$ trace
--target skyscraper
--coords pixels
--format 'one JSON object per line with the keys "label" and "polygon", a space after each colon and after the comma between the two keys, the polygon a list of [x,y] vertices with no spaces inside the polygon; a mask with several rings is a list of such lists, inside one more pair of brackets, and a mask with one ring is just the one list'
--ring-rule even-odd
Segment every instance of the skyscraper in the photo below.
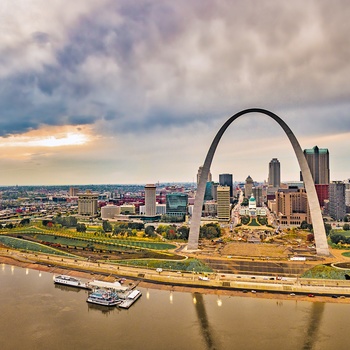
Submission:
{"label": "skyscraper", "polygon": [[346,214],[345,192],[345,188],[346,188],[344,183],[340,181],[335,181],[330,184],[329,185],[329,214],[333,219],[338,220],[343,220]]}
{"label": "skyscraper", "polygon": [[276,193],[276,208],[275,212],[278,217],[279,224],[283,226],[293,226],[295,227],[300,226],[303,221],[310,223],[310,215],[308,206],[307,195],[304,189],[289,187],[291,188],[285,189],[279,189]]}
{"label": "skyscraper", "polygon": [[279,186],[280,188],[280,163],[278,159],[277,158],[273,158],[270,162],[269,165],[269,169],[268,182],[269,186],[278,188]]}
{"label": "skyscraper", "polygon": [[329,154],[328,149],[324,148],[318,148],[318,146],[315,146],[311,149],[305,149],[304,154],[310,169],[315,184],[329,184],[330,182]]}
{"label": "skyscraper", "polygon": [[252,178],[248,175],[248,178],[247,176],[244,188],[244,194],[245,198],[249,198],[248,199],[251,197],[253,185],[254,183]]}
{"label": "skyscraper", "polygon": [[219,174],[219,185],[222,186],[229,186],[230,188],[230,197],[233,197],[233,178],[232,174],[228,174],[228,173],[226,174]]}
{"label": "skyscraper", "polygon": [[148,216],[155,216],[156,214],[156,186],[153,184],[146,184],[145,187],[145,215]]}
{"label": "skyscraper", "polygon": [[230,188],[227,186],[218,186],[217,189],[217,215],[219,220],[227,220],[227,222],[230,218]]}
{"label": "skyscraper", "polygon": [[92,216],[97,214],[98,212],[98,193],[94,193],[90,190],[86,190],[86,192],[84,193],[78,193],[78,214],[81,215],[88,215]]}

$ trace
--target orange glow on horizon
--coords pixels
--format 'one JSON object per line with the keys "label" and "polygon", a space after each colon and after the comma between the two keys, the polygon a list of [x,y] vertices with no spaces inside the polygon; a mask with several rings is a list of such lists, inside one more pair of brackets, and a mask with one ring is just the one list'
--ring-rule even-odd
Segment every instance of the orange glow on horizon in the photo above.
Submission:
{"label": "orange glow on horizon", "polygon": [[23,148],[42,148],[46,147],[50,148],[55,147],[74,146],[78,146],[86,144],[92,140],[92,136],[90,135],[91,131],[78,127],[66,127],[48,127],[32,131],[19,135],[14,135],[0,139],[0,147]]}

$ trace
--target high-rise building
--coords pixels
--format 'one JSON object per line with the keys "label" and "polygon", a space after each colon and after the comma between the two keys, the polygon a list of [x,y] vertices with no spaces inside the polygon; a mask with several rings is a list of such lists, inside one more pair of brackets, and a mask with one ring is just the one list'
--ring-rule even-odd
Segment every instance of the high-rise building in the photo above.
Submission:
{"label": "high-rise building", "polygon": [[328,200],[329,198],[329,184],[315,184],[315,187],[316,191],[319,201],[321,207],[323,207],[325,204],[325,200]]}
{"label": "high-rise building", "polygon": [[282,226],[300,226],[303,221],[310,223],[310,214],[308,206],[307,195],[304,189],[293,187],[295,188],[281,189],[276,192],[276,203],[275,212],[279,219],[279,224]]}
{"label": "high-rise building", "polygon": [[69,196],[72,197],[77,196],[79,191],[79,190],[78,188],[70,187],[69,192]]}
{"label": "high-rise building", "polygon": [[244,194],[245,198],[249,198],[248,199],[251,197],[253,185],[254,183],[252,178],[248,175],[248,178],[247,176],[244,188]]}
{"label": "high-rise building", "polygon": [[213,200],[213,190],[212,188],[214,183],[212,182],[207,182],[206,185],[205,193],[204,198],[205,201],[212,200]]}
{"label": "high-rise building", "polygon": [[145,215],[148,216],[155,216],[156,214],[156,186],[153,184],[146,184],[145,187]]}
{"label": "high-rise building", "polygon": [[[203,166],[200,166],[198,170],[197,177],[197,185],[198,187],[200,177],[202,172]],[[209,170],[207,182],[212,182],[212,175],[210,171]]]}
{"label": "high-rise building", "polygon": [[217,189],[217,215],[219,220],[227,220],[227,222],[230,218],[230,187],[228,186],[218,186]]}
{"label": "high-rise building", "polygon": [[222,186],[229,186],[230,188],[230,197],[233,197],[233,176],[234,175],[226,173],[228,174],[219,174],[219,185]]}
{"label": "high-rise building", "polygon": [[166,215],[182,217],[184,218],[187,213],[188,199],[188,195],[184,193],[168,193],[166,196]]}
{"label": "high-rise building", "polygon": [[315,146],[311,149],[305,149],[304,154],[308,164],[315,184],[330,184],[330,176],[329,157],[329,153],[328,149],[324,148],[318,148],[318,146]]}
{"label": "high-rise building", "polygon": [[329,184],[329,214],[333,219],[338,220],[343,220],[346,214],[345,191],[346,187],[344,183],[340,181],[333,181],[333,182]]}
{"label": "high-rise building", "polygon": [[280,182],[281,184],[280,177],[281,179],[280,172],[280,163],[278,159],[276,158],[274,158],[270,161],[269,165],[269,169],[268,182],[269,186],[277,188],[280,187]]}
{"label": "high-rise building", "polygon": [[254,198],[258,207],[262,207],[263,201],[263,191],[262,187],[253,187],[252,192]]}
{"label": "high-rise building", "polygon": [[88,190],[84,193],[78,193],[78,214],[81,215],[88,215],[92,216],[97,214],[98,210],[98,193],[94,193],[89,190]]}

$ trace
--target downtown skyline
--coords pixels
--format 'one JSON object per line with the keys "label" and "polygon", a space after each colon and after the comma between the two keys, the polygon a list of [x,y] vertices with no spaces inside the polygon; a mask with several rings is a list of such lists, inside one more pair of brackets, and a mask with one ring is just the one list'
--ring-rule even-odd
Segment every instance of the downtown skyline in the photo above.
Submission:
{"label": "downtown skyline", "polygon": [[[49,8],[44,0],[35,0],[30,3],[14,0],[4,0],[0,8],[0,26],[4,34],[0,39],[1,66],[0,71],[0,186],[109,183],[193,182],[214,137],[220,127],[230,116],[243,109],[253,107],[266,108],[281,117],[293,131],[303,149],[316,146],[329,149],[331,180],[343,180],[350,177],[350,129],[349,100],[350,54],[348,43],[350,4],[346,1],[296,1],[292,3],[285,1],[186,1],[170,2],[144,1],[80,0],[65,8],[60,0],[52,0]],[[267,180],[268,162],[277,157],[281,164],[281,181],[299,180],[299,169],[292,147],[280,127],[266,116],[254,114],[240,118],[227,130],[217,150],[211,169],[214,179],[218,179],[220,173],[234,173],[234,180],[243,181],[250,174],[255,181]]]}

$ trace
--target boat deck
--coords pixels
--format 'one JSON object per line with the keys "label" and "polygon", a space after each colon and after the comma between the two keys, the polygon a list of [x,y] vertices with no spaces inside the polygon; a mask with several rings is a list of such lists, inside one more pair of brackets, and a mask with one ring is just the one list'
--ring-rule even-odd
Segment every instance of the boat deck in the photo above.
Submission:
{"label": "boat deck", "polygon": [[118,307],[121,308],[127,309],[131,307],[142,295],[141,291],[135,290],[134,291],[130,293],[128,297],[119,304]]}

